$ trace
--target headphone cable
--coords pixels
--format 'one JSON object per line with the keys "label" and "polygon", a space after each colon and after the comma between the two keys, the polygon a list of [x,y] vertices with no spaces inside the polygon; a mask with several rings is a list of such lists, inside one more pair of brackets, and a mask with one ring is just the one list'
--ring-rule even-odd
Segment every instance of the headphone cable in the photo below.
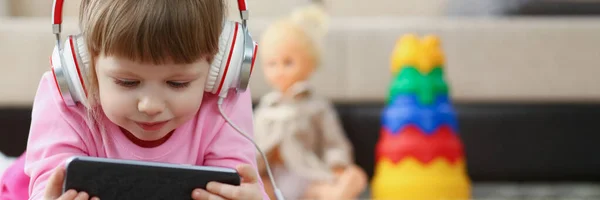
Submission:
{"label": "headphone cable", "polygon": [[274,179],[267,159],[265,155],[255,142],[236,125],[229,119],[223,110],[222,105],[224,98],[220,97],[217,104],[218,104],[218,109],[220,113],[229,125],[231,126],[239,133],[247,139],[252,142],[252,143],[259,152],[260,153],[265,165],[269,177],[271,181],[271,184],[273,188],[275,196],[277,200],[285,200],[282,193],[278,187]]}

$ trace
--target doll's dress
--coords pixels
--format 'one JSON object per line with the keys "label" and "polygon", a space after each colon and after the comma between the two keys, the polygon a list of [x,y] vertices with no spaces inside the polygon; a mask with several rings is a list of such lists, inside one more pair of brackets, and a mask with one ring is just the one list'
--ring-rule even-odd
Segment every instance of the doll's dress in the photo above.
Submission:
{"label": "doll's dress", "polygon": [[312,95],[309,85],[304,82],[299,82],[291,87],[292,94],[288,98],[277,92],[272,92],[264,96],[255,110],[254,120],[255,124],[255,140],[264,153],[268,153],[278,145],[283,166],[271,166],[278,186],[287,199],[299,199],[308,185],[314,181],[333,181],[335,176],[331,170],[332,166],[337,165],[346,166],[352,163],[351,158],[351,146],[343,131],[332,106],[326,101]]}

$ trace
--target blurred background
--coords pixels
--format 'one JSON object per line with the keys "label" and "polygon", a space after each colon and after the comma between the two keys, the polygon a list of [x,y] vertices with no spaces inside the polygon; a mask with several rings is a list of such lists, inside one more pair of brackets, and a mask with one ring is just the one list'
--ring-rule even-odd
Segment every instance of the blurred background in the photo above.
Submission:
{"label": "blurred background", "polygon": [[[480,199],[600,199],[600,133],[596,127],[600,118],[600,28],[600,0],[339,0],[322,0],[331,16],[330,30],[325,42],[324,65],[311,80],[319,94],[328,98],[335,104],[345,129],[355,148],[357,162],[372,176],[374,169],[374,147],[378,139],[381,114],[392,78],[389,69],[389,58],[398,38],[407,33],[439,35],[446,56],[445,73],[459,121],[461,138],[465,146],[468,172],[474,187],[474,196]],[[2,61],[0,79],[0,151],[9,156],[18,156],[23,152],[27,138],[32,101],[41,75],[50,68],[48,60],[54,44],[50,20],[52,0],[0,0],[0,59]],[[247,0],[251,15],[249,23],[251,34],[257,39],[268,24],[310,0]],[[62,35],[78,33],[76,25],[79,1],[65,1],[65,20]],[[270,90],[261,73],[255,73],[250,85],[255,101]],[[239,20],[236,1],[230,0],[230,15],[233,20]]]}

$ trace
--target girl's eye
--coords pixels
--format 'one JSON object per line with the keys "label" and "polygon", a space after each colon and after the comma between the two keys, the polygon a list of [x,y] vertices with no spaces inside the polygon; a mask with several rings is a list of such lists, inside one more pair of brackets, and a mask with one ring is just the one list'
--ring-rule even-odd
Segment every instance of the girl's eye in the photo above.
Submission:
{"label": "girl's eye", "polygon": [[189,86],[190,83],[188,82],[181,82],[167,81],[167,85],[168,83],[171,87],[178,88],[184,88],[188,86]]}
{"label": "girl's eye", "polygon": [[134,81],[124,80],[114,79],[115,83],[121,86],[131,88],[129,87],[134,87],[138,85],[139,85],[139,81]]}

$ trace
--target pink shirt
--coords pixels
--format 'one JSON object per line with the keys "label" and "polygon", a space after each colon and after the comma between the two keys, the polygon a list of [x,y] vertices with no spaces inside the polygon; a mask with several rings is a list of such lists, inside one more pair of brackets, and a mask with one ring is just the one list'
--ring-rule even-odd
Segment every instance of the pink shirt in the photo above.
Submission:
{"label": "pink shirt", "polygon": [[[201,106],[196,116],[191,120],[175,130],[169,139],[159,146],[152,148],[146,148],[138,146],[131,141],[121,132],[120,128],[105,117],[102,121],[104,130],[88,122],[84,106],[68,107],[63,103],[51,73],[47,72],[43,75],[34,100],[31,125],[26,153],[25,173],[31,177],[29,187],[30,199],[42,199],[46,183],[54,168],[62,164],[71,156],[80,155],[121,159],[127,159],[210,166],[216,166],[233,168],[242,163],[248,163],[256,166],[254,145],[228,125],[218,111],[216,95],[206,93]],[[236,95],[232,91],[223,104],[223,108],[228,117],[237,125],[249,135],[253,136],[253,118],[250,91]],[[269,199],[264,190],[263,183],[259,182],[265,199]]]}

